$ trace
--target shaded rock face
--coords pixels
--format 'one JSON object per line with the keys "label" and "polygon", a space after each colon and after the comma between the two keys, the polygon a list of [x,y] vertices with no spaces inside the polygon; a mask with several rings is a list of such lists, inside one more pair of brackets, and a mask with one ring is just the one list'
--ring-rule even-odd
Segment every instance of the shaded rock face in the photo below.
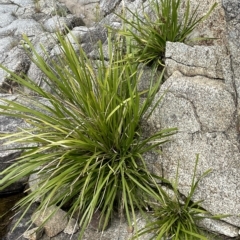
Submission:
{"label": "shaded rock face", "polygon": [[[0,172],[1,172],[5,169],[11,164],[13,160],[20,156],[21,152],[20,150],[10,150],[8,149],[14,146],[6,146],[3,141],[0,141]],[[23,120],[5,116],[4,115],[0,115],[0,132],[12,132],[16,131],[18,127],[23,127],[26,125],[25,124]],[[9,193],[23,191],[23,188],[27,181],[26,177],[20,181],[16,183],[13,184],[2,191],[0,191],[0,195],[3,195]],[[0,94],[0,99],[6,99],[10,101],[16,101],[17,97],[12,95]]]}
{"label": "shaded rock face", "polygon": [[239,51],[240,43],[240,24],[239,26],[240,18],[240,8],[239,1],[235,0],[231,1],[223,0],[223,7],[225,11],[226,19],[227,23],[227,27],[228,35],[227,33],[228,41],[228,47],[229,53],[231,57],[231,64],[235,86],[236,96],[237,94],[238,111],[238,115],[239,113],[239,109],[240,87],[240,70],[239,66],[240,62],[240,49]]}

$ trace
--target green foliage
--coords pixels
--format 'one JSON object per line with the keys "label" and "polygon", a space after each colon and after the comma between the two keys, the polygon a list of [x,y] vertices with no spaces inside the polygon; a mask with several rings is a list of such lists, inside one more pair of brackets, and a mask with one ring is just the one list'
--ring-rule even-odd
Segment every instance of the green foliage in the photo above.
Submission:
{"label": "green foliage", "polygon": [[151,202],[150,205],[152,209],[153,215],[152,213],[153,219],[135,236],[137,237],[149,232],[154,232],[155,235],[150,239],[162,240],[160,239],[183,240],[207,240],[202,230],[198,227],[196,223],[200,220],[205,218],[220,219],[228,216],[222,215],[211,216],[208,211],[204,210],[199,204],[203,201],[193,202],[191,200],[200,181],[212,171],[210,170],[204,172],[196,181],[196,171],[199,159],[198,154],[197,157],[194,170],[189,194],[183,198],[178,191],[178,171],[179,167],[178,165],[175,181],[173,184],[168,182],[171,186],[173,191],[172,195],[170,194],[162,188],[158,188],[159,192],[155,194],[154,198],[155,202]]}
{"label": "green foliage", "polygon": [[167,137],[173,134],[176,129],[167,129],[160,131],[149,137],[143,138],[141,134],[140,120],[148,118],[151,113],[146,113],[159,87],[162,75],[154,85],[151,81],[149,90],[144,92],[145,99],[140,99],[143,92],[138,92],[137,85],[141,74],[137,74],[138,65],[126,58],[121,49],[125,49],[120,40],[112,44],[109,35],[109,61],[105,62],[102,45],[99,45],[99,60],[92,62],[82,50],[77,54],[70,43],[58,33],[57,37],[60,44],[61,56],[55,61],[49,59],[49,64],[37,53],[29,40],[25,36],[26,48],[34,54],[32,59],[39,68],[45,75],[45,82],[52,91],[46,91],[27,76],[23,77],[18,76],[3,66],[0,66],[12,76],[12,80],[30,90],[34,94],[23,97],[21,102],[14,102],[2,99],[4,103],[0,104],[1,114],[24,119],[27,126],[15,133],[2,134],[0,139],[6,141],[6,144],[20,144],[23,154],[8,168],[1,173],[0,190],[25,176],[37,173],[41,180],[40,185],[35,191],[28,193],[16,206],[28,209],[36,199],[43,199],[38,209],[43,212],[46,207],[56,204],[60,207],[66,205],[70,206],[68,210],[69,215],[78,214],[81,231],[80,238],[88,225],[95,211],[101,210],[100,227],[106,228],[114,210],[118,209],[125,214],[130,226],[135,219],[135,209],[143,210],[146,206],[146,199],[151,195],[155,194],[155,177],[149,173],[144,160],[143,154],[167,141]]}
{"label": "green foliage", "polygon": [[120,34],[131,38],[135,47],[135,50],[131,56],[137,61],[150,63],[157,62],[161,64],[164,57],[166,45],[166,41],[177,42],[184,42],[200,22],[204,21],[210,14],[217,5],[217,3],[213,4],[207,13],[201,17],[198,16],[198,9],[200,4],[195,8],[191,10],[190,1],[186,1],[186,7],[181,15],[180,10],[181,0],[150,0],[149,8],[146,10],[143,6],[143,14],[135,13],[129,9],[126,10],[131,16],[133,20],[128,20],[128,18],[123,15],[117,15],[123,20],[124,26],[123,30],[120,31]]}

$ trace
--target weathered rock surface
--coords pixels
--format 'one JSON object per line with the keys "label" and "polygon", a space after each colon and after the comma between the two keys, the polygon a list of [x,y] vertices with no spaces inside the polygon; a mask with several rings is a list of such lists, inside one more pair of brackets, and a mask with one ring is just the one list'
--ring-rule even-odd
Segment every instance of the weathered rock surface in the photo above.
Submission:
{"label": "weathered rock surface", "polygon": [[23,237],[24,232],[30,229],[30,228],[34,228],[37,226],[35,225],[30,225],[29,222],[30,218],[31,220],[31,216],[35,210],[37,206],[37,204],[33,204],[27,212],[25,216],[21,220],[20,224],[12,231],[13,228],[15,224],[16,224],[20,217],[22,212],[21,212],[14,216],[14,217],[9,227],[9,230],[12,230],[7,233],[7,235],[2,239],[5,240],[14,240],[18,239],[21,240],[25,240],[27,239]]}
{"label": "weathered rock surface", "polygon": [[18,36],[24,34],[25,34],[30,37],[32,37],[36,36],[42,32],[43,31],[42,28],[41,24],[32,19],[18,19],[14,21],[9,25],[8,25],[0,30],[0,36]]}
{"label": "weathered rock surface", "polygon": [[100,1],[101,0],[60,0],[60,2],[64,3],[73,14],[82,18],[84,22],[87,26],[91,26],[92,25],[96,22],[98,22],[101,20],[102,16],[99,5]]}
{"label": "weathered rock surface", "polygon": [[[163,91],[168,89],[163,101],[152,117],[155,125],[161,124],[162,128],[175,126],[179,128],[179,132],[173,137],[173,141],[163,148],[163,156],[160,160],[164,167],[164,176],[168,179],[173,179],[176,175],[177,164],[179,160],[180,167],[179,172],[179,188],[184,194],[188,194],[195,162],[196,154],[200,154],[200,160],[198,168],[198,175],[209,169],[213,170],[211,174],[203,180],[199,187],[200,189],[195,196],[195,200],[204,199],[206,200],[201,204],[212,213],[232,214],[234,215],[240,210],[238,191],[239,152],[236,129],[236,122],[234,100],[222,83],[202,77],[187,77],[175,74],[166,81],[162,87]],[[238,217],[232,217],[225,220],[235,225],[239,226],[240,222]]]}
{"label": "weathered rock surface", "polygon": [[218,46],[195,46],[191,47],[183,43],[175,43],[167,42],[166,61],[167,71],[170,76],[174,71],[179,71],[183,74],[189,76],[195,76],[197,75],[222,80],[224,79],[223,75],[221,62],[219,61],[219,57],[221,54],[221,48]]}
{"label": "weathered rock surface", "polygon": [[[238,71],[239,61],[238,44],[239,38],[236,29],[237,16],[239,13],[237,6],[237,1],[223,1],[223,5],[226,11],[226,15],[229,22],[228,27],[229,34],[223,40],[228,36],[230,48],[230,53],[226,50],[229,46],[225,45],[225,50],[218,46],[204,47],[196,46],[192,48],[179,44],[169,43],[167,47],[166,58],[167,71],[169,75],[174,74],[166,82],[163,86],[162,90],[169,89],[162,104],[155,114],[155,119],[160,120],[154,123],[163,127],[170,126],[175,126],[179,127],[179,133],[174,137],[174,141],[168,144],[163,151],[163,157],[158,160],[164,167],[164,176],[168,178],[174,178],[178,160],[180,163],[180,191],[187,195],[189,189],[189,185],[194,166],[195,154],[200,153],[200,160],[198,168],[198,175],[209,169],[213,169],[212,173],[202,181],[194,199],[206,199],[201,205],[213,213],[233,214],[233,216],[223,220],[239,227],[239,219],[236,215],[239,210],[239,163],[238,118],[237,114],[239,90]],[[220,224],[217,231],[232,237],[237,235],[237,229],[228,230]],[[215,80],[211,79],[207,79],[204,77],[215,78]],[[180,71],[184,76],[174,71]],[[185,76],[196,76],[190,78]]]}
{"label": "weathered rock surface", "polygon": [[[129,240],[133,237],[133,232],[128,231],[128,226],[125,219],[121,219],[114,217],[111,221],[110,227],[105,230],[106,231],[100,232],[102,231],[97,231],[90,226],[86,231],[83,236],[82,240],[90,240],[94,239],[111,240]],[[37,225],[33,224],[30,228],[28,223],[30,219],[32,214],[36,208],[38,204],[34,204],[27,213],[25,217],[21,221],[19,225],[12,233],[10,231],[7,235],[3,240],[16,240],[17,235],[19,240],[26,240],[25,236],[32,240],[32,239],[28,237],[34,237],[34,235],[30,236],[29,235]],[[58,234],[51,237],[47,235],[50,233],[50,231],[52,236],[54,231],[56,233],[54,225],[48,229],[48,234],[46,234],[43,230],[43,234],[40,240],[64,240],[69,239],[78,240],[79,231],[75,232],[75,233],[70,235],[64,232],[66,229]],[[137,220],[138,228],[141,229],[145,225],[145,221],[141,217],[140,215],[137,215]],[[140,240],[149,240],[153,234],[146,234],[138,239]],[[19,215],[13,219],[10,227],[11,229],[18,219]],[[70,228],[74,228],[75,222],[73,222],[73,226]],[[66,216],[64,212],[60,214]]]}
{"label": "weathered rock surface", "polygon": [[[166,62],[168,75],[171,76],[163,85],[157,99],[164,91],[168,90],[163,101],[155,111],[152,117],[152,124],[156,127],[178,127],[179,131],[173,138],[172,142],[166,145],[163,149],[163,156],[159,157],[158,165],[163,166],[164,172],[164,178],[173,179],[176,175],[177,164],[179,160],[179,188],[182,193],[186,194],[189,192],[190,184],[196,158],[196,154],[200,154],[199,166],[197,172],[198,176],[208,169],[212,169],[211,173],[201,181],[199,188],[194,197],[194,200],[204,199],[202,206],[214,214],[231,214],[232,216],[223,220],[240,228],[240,218],[237,216],[240,211],[239,199],[240,195],[239,188],[239,163],[240,156],[238,115],[239,111],[239,81],[238,77],[239,65],[239,39],[237,27],[238,17],[239,14],[237,1],[223,1],[223,5],[225,9],[228,28],[228,34],[222,42],[223,46],[197,46],[191,47],[178,43],[168,43],[166,53]],[[224,234],[231,236],[231,230],[227,232],[220,226],[218,227],[225,231]],[[233,236],[237,236],[237,229],[232,230]],[[227,36],[229,45],[229,51],[226,39]]]}
{"label": "weathered rock surface", "polygon": [[38,229],[40,228],[36,227],[34,228],[33,228],[24,232],[23,237],[30,240],[37,240],[41,238],[43,233],[43,229]]}
{"label": "weathered rock surface", "polygon": [[[217,6],[210,16],[205,21],[200,23],[191,35],[190,39],[192,39],[201,37],[216,38],[214,41],[206,41],[202,43],[202,45],[206,45],[210,44],[211,45],[224,46],[227,44],[227,40],[226,26],[227,26],[224,9],[223,10],[222,4],[222,0],[201,0],[201,4],[199,1],[191,0],[190,0],[191,8],[194,9],[198,6],[197,12],[200,16],[204,15],[210,8],[214,3],[215,3],[219,4]],[[183,11],[185,6],[184,4],[183,4],[182,3]],[[186,5],[187,0],[183,1]],[[232,2],[231,0],[229,1],[227,0],[225,1]]]}
{"label": "weathered rock surface", "polygon": [[[20,156],[21,152],[21,150],[11,150],[11,148],[16,147],[18,146],[4,145],[4,141],[0,141],[0,172],[1,172],[5,169],[11,164],[13,160]],[[23,127],[26,126],[24,120],[11,117],[3,116],[5,115],[0,115],[0,131],[1,133],[8,132],[16,132],[19,127]],[[28,179],[24,178],[23,179],[11,185],[2,191],[1,190],[0,195],[3,194],[23,191],[23,188],[27,181],[27,180]],[[8,94],[8,95],[4,94],[0,94],[0,99],[6,99],[10,101],[15,101],[17,100],[17,96],[12,95]],[[0,176],[1,180],[2,176]]]}
{"label": "weathered rock surface", "polygon": [[198,221],[198,226],[205,228],[203,229],[208,229],[209,231],[221,234],[226,235],[232,238],[234,237],[238,237],[239,233],[239,229],[230,224],[228,224],[225,222],[217,220],[209,219],[205,219],[207,218],[203,219],[199,222]]}
{"label": "weathered rock surface", "polygon": [[[68,219],[66,214],[67,213],[62,210],[57,208],[57,207],[52,206],[48,208],[43,212],[35,212],[32,216],[31,218],[34,224],[35,223],[38,227],[41,226],[44,222],[44,229],[47,236],[51,237],[55,236],[64,230],[68,224]],[[51,216],[50,218],[48,217]],[[48,220],[46,219],[49,218]]]}
{"label": "weathered rock surface", "polygon": [[[22,74],[26,74],[28,70],[30,65],[30,61],[29,58],[24,50],[25,49],[20,48],[16,46],[9,51],[2,60],[1,63],[2,64],[14,73],[17,74],[21,75]],[[13,93],[15,88],[17,87],[17,85],[9,79],[10,74],[5,71],[6,70],[0,69],[0,92],[5,93]]]}
{"label": "weathered rock surface", "polygon": [[[45,32],[41,34],[40,34],[38,38],[33,41],[33,44],[36,51],[40,56],[47,60],[47,56],[56,45],[57,44],[57,40],[56,39],[52,33]],[[27,74],[29,78],[34,80],[38,85],[44,88],[48,88],[47,84],[43,81],[44,77],[45,79],[46,77],[32,61],[29,68]],[[27,93],[30,91],[27,89],[25,89],[25,92]]]}
{"label": "weathered rock surface", "polygon": [[84,24],[81,18],[79,18],[73,15],[70,14],[64,17],[59,16],[55,16],[49,19],[45,22],[43,26],[46,31],[53,33],[59,31],[63,31],[66,29],[70,29],[70,30],[76,26],[80,26],[84,25]]}
{"label": "weathered rock surface", "polygon": [[15,20],[16,20],[16,16],[15,18],[14,14],[7,12],[9,13],[2,13],[0,16],[0,27],[2,28],[10,24]]}

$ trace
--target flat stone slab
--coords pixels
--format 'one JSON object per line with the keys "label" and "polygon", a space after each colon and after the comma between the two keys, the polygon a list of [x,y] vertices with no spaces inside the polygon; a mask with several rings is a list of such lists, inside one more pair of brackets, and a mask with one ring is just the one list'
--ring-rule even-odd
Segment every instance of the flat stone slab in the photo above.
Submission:
{"label": "flat stone slab", "polygon": [[34,37],[43,32],[42,25],[34,20],[35,19],[17,19],[10,24],[5,27],[0,29],[0,36],[20,36],[23,34],[24,34],[30,37]]}
{"label": "flat stone slab", "polygon": [[198,75],[218,79],[224,79],[221,62],[219,60],[219,55],[222,55],[220,46],[189,46],[183,43],[179,43],[167,42],[166,50],[167,49],[165,57],[166,57],[166,65],[168,74],[171,75],[175,71],[179,71],[185,75],[190,76],[194,76]]}

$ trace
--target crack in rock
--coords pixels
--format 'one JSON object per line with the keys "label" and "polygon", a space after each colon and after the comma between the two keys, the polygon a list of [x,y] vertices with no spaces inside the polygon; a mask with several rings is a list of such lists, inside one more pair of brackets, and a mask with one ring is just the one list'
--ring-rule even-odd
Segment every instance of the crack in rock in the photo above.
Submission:
{"label": "crack in rock", "polygon": [[203,125],[200,120],[199,116],[197,112],[197,110],[193,102],[189,99],[183,95],[181,94],[179,94],[170,90],[169,93],[171,93],[177,98],[181,98],[187,101],[191,104],[195,118],[198,123],[200,127],[201,133],[203,130]]}

